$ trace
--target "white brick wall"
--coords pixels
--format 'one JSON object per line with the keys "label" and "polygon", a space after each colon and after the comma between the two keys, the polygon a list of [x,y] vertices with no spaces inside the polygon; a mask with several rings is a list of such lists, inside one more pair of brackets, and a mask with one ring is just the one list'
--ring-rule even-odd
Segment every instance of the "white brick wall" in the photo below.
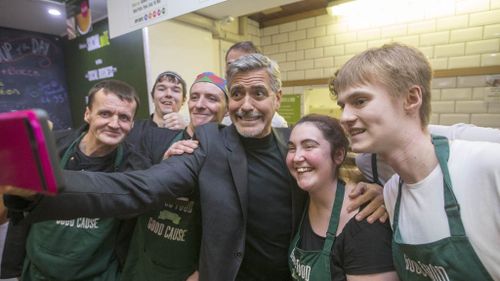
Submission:
{"label": "white brick wall", "polygon": [[333,67],[334,65],[334,58],[332,57],[326,57],[324,58],[315,59],[314,62],[314,68],[326,68]]}
{"label": "white brick wall", "polygon": [[438,57],[461,56],[463,56],[465,52],[465,43],[459,43],[455,44],[441,45],[435,47],[434,57]]}
{"label": "white brick wall", "polygon": [[474,13],[470,15],[469,24],[472,26],[476,26],[490,24],[494,24],[498,23],[500,16],[500,8],[495,10],[479,13]]}
{"label": "white brick wall", "polygon": [[309,49],[305,50],[305,58],[307,59],[314,58],[318,58],[323,56],[323,48],[315,48],[313,49]]}
{"label": "white brick wall", "polygon": [[324,26],[320,26],[318,27],[308,28],[307,31],[307,38],[314,38],[327,35],[326,34],[326,27]]}
{"label": "white brick wall", "polygon": [[407,26],[402,24],[403,25],[396,25],[382,28],[382,37],[392,37],[406,35],[407,33]]}
{"label": "white brick wall", "polygon": [[408,24],[408,34],[418,34],[434,32],[436,29],[436,21],[434,20],[428,20],[430,21],[425,21],[413,23]]}
{"label": "white brick wall", "polygon": [[470,100],[472,96],[472,90],[469,88],[457,88],[453,89],[442,89],[441,92],[441,100]]}
{"label": "white brick wall", "polygon": [[272,35],[271,40],[273,44],[284,43],[284,42],[288,42],[288,33],[282,33],[280,34]]}
{"label": "white brick wall", "polygon": [[419,42],[420,36],[416,35],[412,35],[410,36],[406,36],[393,38],[394,41],[408,45],[413,46],[418,46],[419,44]]}
{"label": "white brick wall", "polygon": [[500,103],[490,103],[485,101],[485,92],[488,88],[486,81],[486,75],[481,75],[477,76],[456,77],[444,78],[434,78],[432,85],[432,98],[431,102],[432,106],[432,122],[439,124],[448,125],[458,123],[472,123],[479,126],[494,127],[500,128],[500,120],[495,118],[500,118]]}
{"label": "white brick wall", "polygon": [[487,113],[488,111],[488,105],[489,104],[484,101],[457,101],[456,104],[456,113]]}
{"label": "white brick wall", "polygon": [[432,84],[432,88],[434,89],[451,88],[455,88],[457,84],[457,79],[454,77],[450,78],[437,78],[433,79]]}
{"label": "white brick wall", "polygon": [[283,33],[294,31],[297,29],[297,23],[295,22],[288,22],[290,23],[281,24],[279,27],[280,32]]}
{"label": "white brick wall", "polygon": [[480,126],[491,127],[495,127],[500,128],[500,114],[475,114],[471,116],[471,123]]}
{"label": "white brick wall", "polygon": [[367,43],[365,42],[355,42],[357,43],[353,43],[347,44],[345,46],[345,50],[346,54],[356,54],[361,52],[367,49]]}
{"label": "white brick wall", "polygon": [[476,27],[472,28],[469,28],[453,30],[451,31],[450,42],[464,42],[469,41],[478,40],[482,38],[482,27]]}
{"label": "white brick wall", "polygon": [[314,61],[311,59],[307,60],[303,60],[299,61],[296,62],[296,68],[297,70],[310,69],[314,68]]}
{"label": "white brick wall", "polygon": [[466,45],[466,49],[465,53],[468,54],[474,54],[491,53],[495,53],[499,51],[500,43],[500,39],[489,39],[491,40],[486,40],[467,42]]}
{"label": "white brick wall", "polygon": [[500,53],[494,53],[492,54],[482,54],[481,57],[481,66],[487,66],[500,65]]}
{"label": "white brick wall", "polygon": [[455,80],[457,80],[456,85],[457,88],[478,87],[484,87],[486,84],[486,76],[468,76],[464,77],[459,77]]}
{"label": "white brick wall", "polygon": [[344,47],[344,45],[337,45],[333,46],[325,47],[324,50],[325,51],[324,55],[328,57],[333,57],[343,55],[345,54]]}
{"label": "white brick wall", "polygon": [[300,51],[288,52],[286,55],[286,60],[289,61],[293,61],[300,60],[304,59],[304,51],[302,50],[298,50]]}
{"label": "white brick wall", "polygon": [[318,47],[330,46],[335,44],[335,36],[333,36],[329,35],[331,36],[324,36],[316,38],[315,39],[315,46]]}
{"label": "white brick wall", "polygon": [[460,14],[461,13],[467,13],[474,12],[487,11],[489,8],[489,0],[466,0],[464,1],[459,1],[456,6],[456,13]]}
{"label": "white brick wall", "polygon": [[483,34],[484,39],[495,38],[499,38],[500,32],[500,24],[496,24],[492,25],[486,25],[484,28],[484,36]]}
{"label": "white brick wall", "polygon": [[449,68],[462,68],[475,67],[479,67],[481,63],[480,64],[480,59],[481,59],[479,55],[471,55],[473,56],[469,56],[451,57],[449,59],[449,65],[448,63]]}
{"label": "white brick wall", "polygon": [[445,44],[449,43],[449,31],[442,31],[440,32],[436,32],[425,34],[423,34],[419,37],[421,38],[420,42],[421,46],[434,46],[434,45],[438,46],[441,44]]}
{"label": "white brick wall", "polygon": [[[369,48],[396,41],[417,47],[426,55],[435,70],[491,66],[500,66],[500,0],[455,0],[455,6],[445,11],[441,11],[435,7],[431,10],[427,9],[413,11],[407,15],[398,15],[393,18],[384,17],[384,23],[366,22],[322,15],[260,29],[260,46],[265,54],[277,59],[281,66],[284,80],[296,80],[325,78],[329,77],[351,57]],[[431,118],[434,123],[447,124],[459,122],[470,122],[482,125],[500,127],[500,104],[491,104],[484,101],[484,89],[489,86],[485,83],[485,76],[438,78],[433,83],[434,92],[432,98],[433,112]],[[293,93],[297,93],[301,88],[294,87]]]}
{"label": "white brick wall", "polygon": [[470,115],[468,114],[441,114],[437,120],[436,123],[438,123],[442,125],[451,125],[459,123],[464,123],[464,120],[466,120],[470,119]]}
{"label": "white brick wall", "polygon": [[432,112],[435,113],[454,113],[455,111],[455,103],[452,101],[434,101],[436,102],[432,102]]}
{"label": "white brick wall", "polygon": [[314,48],[314,39],[303,39],[305,40],[300,40],[296,42],[297,49],[300,50],[309,49]]}
{"label": "white brick wall", "polygon": [[441,18],[437,19],[437,23],[436,27],[438,31],[456,29],[463,28],[467,27],[468,23],[468,15],[458,15],[460,16],[456,16]]}
{"label": "white brick wall", "polygon": [[287,42],[279,45],[279,48],[280,52],[284,53],[286,52],[295,51],[296,49],[296,43],[294,42]]}

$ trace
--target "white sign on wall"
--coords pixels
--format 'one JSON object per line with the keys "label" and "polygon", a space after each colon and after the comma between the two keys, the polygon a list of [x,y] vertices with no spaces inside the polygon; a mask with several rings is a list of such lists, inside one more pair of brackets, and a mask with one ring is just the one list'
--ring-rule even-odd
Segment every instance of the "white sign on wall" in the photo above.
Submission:
{"label": "white sign on wall", "polygon": [[110,35],[111,38],[163,21],[216,4],[226,1],[225,0],[144,0],[108,0],[107,5]]}
{"label": "white sign on wall", "polygon": [[491,103],[500,104],[500,75],[490,75],[486,77],[486,84],[490,86],[491,87],[486,88],[485,93],[485,100],[487,103]]}

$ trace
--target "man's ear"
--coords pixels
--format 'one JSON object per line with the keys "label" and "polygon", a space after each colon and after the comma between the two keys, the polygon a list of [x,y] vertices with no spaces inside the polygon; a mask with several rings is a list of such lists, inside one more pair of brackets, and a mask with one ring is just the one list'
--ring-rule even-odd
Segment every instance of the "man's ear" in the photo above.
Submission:
{"label": "man's ear", "polygon": [[420,86],[414,85],[408,90],[408,93],[404,101],[404,110],[409,114],[417,114],[417,116],[422,105],[422,90]]}
{"label": "man's ear", "polygon": [[277,112],[280,107],[282,94],[282,90],[281,89],[277,92],[276,93],[276,98],[275,109]]}
{"label": "man's ear", "polygon": [[89,118],[90,120],[90,110],[88,106],[87,105],[84,115],[84,120],[86,123],[90,123]]}

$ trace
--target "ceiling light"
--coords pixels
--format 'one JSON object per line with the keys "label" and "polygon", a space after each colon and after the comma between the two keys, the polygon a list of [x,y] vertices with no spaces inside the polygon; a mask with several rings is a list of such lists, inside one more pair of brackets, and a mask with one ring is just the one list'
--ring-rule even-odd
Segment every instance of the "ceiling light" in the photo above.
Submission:
{"label": "ceiling light", "polygon": [[347,4],[354,1],[351,0],[333,0],[335,1],[330,1],[327,6],[327,13],[333,16],[339,16],[344,14],[346,9],[346,6],[350,6],[353,4]]}
{"label": "ceiling light", "polygon": [[51,8],[51,9],[48,10],[48,13],[51,15],[56,16],[60,16],[61,14],[61,12],[59,10]]}

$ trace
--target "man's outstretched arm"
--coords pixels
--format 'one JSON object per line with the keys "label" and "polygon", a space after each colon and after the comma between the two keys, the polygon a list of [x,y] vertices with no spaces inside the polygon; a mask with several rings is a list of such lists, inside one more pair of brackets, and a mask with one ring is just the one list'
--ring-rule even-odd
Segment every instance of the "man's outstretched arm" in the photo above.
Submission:
{"label": "man's outstretched arm", "polygon": [[25,217],[25,221],[30,223],[44,220],[65,219],[80,217],[123,217],[137,215],[154,208],[158,208],[167,198],[175,198],[190,195],[197,184],[198,172],[204,160],[204,150],[200,148],[191,155],[187,154],[170,158],[146,170],[121,173],[111,173],[68,171],[63,171],[64,185],[57,196],[38,196],[32,203],[24,206],[25,210],[16,211],[28,211]]}

